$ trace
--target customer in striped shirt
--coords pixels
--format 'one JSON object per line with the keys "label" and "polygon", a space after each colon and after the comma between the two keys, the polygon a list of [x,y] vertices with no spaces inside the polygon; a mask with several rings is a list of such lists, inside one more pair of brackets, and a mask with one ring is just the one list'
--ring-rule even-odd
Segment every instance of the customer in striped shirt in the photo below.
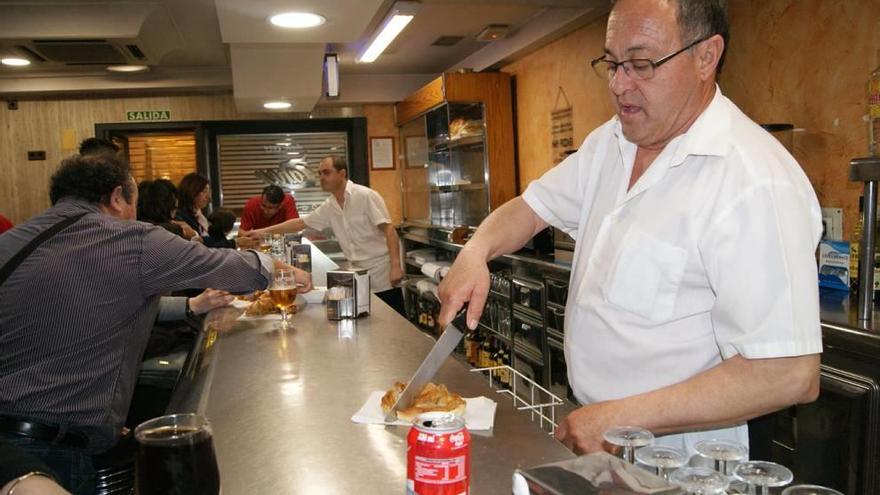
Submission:
{"label": "customer in striped shirt", "polygon": [[[64,487],[76,494],[92,493],[94,473],[91,455],[110,449],[118,440],[127,414],[143,349],[157,313],[161,294],[178,289],[211,287],[239,294],[265,288],[270,281],[275,262],[258,252],[211,249],[185,240],[158,227],[132,220],[136,217],[137,189],[126,162],[111,153],[85,156],[76,155],[64,161],[51,180],[50,195],[52,207],[0,236],[0,437],[40,457],[57,474]],[[40,244],[10,272],[9,263],[33,241],[53,229],[59,229]],[[312,285],[306,272],[297,271],[297,280],[308,288]]]}

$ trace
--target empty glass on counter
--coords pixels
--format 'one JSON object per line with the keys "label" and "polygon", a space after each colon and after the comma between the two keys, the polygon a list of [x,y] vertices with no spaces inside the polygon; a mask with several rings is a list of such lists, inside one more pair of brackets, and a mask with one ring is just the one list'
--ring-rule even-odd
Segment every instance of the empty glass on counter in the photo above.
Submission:
{"label": "empty glass on counter", "polygon": [[729,483],[728,478],[713,469],[705,467],[683,467],[674,471],[669,477],[670,482],[682,488],[685,493],[692,495],[724,495]]}
{"label": "empty glass on counter", "polygon": [[843,493],[833,489],[815,485],[793,485],[795,486],[788,487],[783,490],[781,495],[843,495]]}
{"label": "empty glass on counter", "polygon": [[715,470],[730,477],[736,462],[746,460],[749,452],[746,447],[740,443],[726,440],[713,439],[697,442],[694,447],[698,454],[703,457],[713,461]]}
{"label": "empty glass on counter", "polygon": [[654,435],[649,431],[641,427],[629,426],[622,426],[618,427],[614,427],[604,432],[603,436],[606,442],[615,446],[621,447],[622,451],[621,455],[622,459],[630,463],[634,463],[634,453],[635,449],[652,444],[654,440]]}
{"label": "empty glass on counter", "polygon": [[649,445],[636,450],[635,455],[635,460],[639,463],[654,469],[654,473],[664,479],[668,479],[671,472],[688,464],[688,458],[686,454],[680,450],[670,447],[655,445]]}
{"label": "empty glass on counter", "polygon": [[785,486],[793,481],[793,473],[786,467],[776,463],[764,461],[747,461],[736,466],[732,472],[735,478],[748,484],[750,495],[769,495],[769,488]]}

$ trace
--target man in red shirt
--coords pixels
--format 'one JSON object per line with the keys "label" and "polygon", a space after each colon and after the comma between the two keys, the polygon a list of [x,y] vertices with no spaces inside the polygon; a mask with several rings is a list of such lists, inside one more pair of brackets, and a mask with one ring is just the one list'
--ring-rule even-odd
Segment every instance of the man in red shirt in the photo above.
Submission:
{"label": "man in red shirt", "polygon": [[14,225],[12,222],[1,214],[0,215],[0,233],[2,233],[12,228]]}
{"label": "man in red shirt", "polygon": [[264,188],[261,195],[250,198],[242,211],[241,218],[240,231],[246,231],[268,227],[292,219],[299,218],[295,201],[290,194],[286,194],[279,186],[271,185]]}

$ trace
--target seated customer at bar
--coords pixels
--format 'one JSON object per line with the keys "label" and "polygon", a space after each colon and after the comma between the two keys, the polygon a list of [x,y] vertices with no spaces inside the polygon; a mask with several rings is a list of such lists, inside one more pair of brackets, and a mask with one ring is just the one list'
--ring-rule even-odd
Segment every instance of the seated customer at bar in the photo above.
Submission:
{"label": "seated customer at bar", "polygon": [[139,184],[138,213],[138,220],[147,222],[164,228],[169,231],[186,239],[192,239],[198,235],[185,221],[174,220],[177,207],[177,190],[173,183],[165,178],[151,181],[143,181]]}
{"label": "seated customer at bar", "polygon": [[208,218],[210,225],[208,231],[208,235],[204,239],[205,246],[216,248],[225,248],[236,249],[236,244],[235,240],[226,238],[232,230],[236,219],[235,215],[232,211],[223,208],[219,208],[210,214]]}
{"label": "seated customer at bar", "polygon": [[299,216],[294,198],[277,185],[269,185],[264,188],[261,195],[252,197],[246,202],[241,215],[241,230],[246,231],[263,228],[279,224],[288,220],[299,218]]}
{"label": "seated customer at bar", "polygon": [[200,174],[191,173],[184,176],[177,188],[178,196],[178,206],[175,219],[186,223],[199,235],[191,240],[199,240],[208,234],[209,223],[202,210],[210,204],[211,197],[210,182]]}
{"label": "seated customer at bar", "polygon": [[[266,288],[276,264],[271,258],[253,251],[212,250],[145,223],[135,221],[138,192],[126,162],[115,155],[105,154],[69,157],[52,177],[50,189],[51,208],[0,236],[0,361],[0,437],[41,458],[55,472],[65,488],[76,494],[92,494],[95,474],[91,456],[113,447],[121,436],[143,350],[158,310],[160,294],[178,289],[213,287],[238,294]],[[308,289],[311,284],[308,273],[296,269],[296,279]]]}

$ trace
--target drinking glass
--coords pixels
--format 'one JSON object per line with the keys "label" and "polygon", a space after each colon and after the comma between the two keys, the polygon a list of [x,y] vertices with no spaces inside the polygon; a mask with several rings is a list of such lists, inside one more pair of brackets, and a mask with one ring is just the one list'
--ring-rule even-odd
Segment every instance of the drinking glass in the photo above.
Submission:
{"label": "drinking glass", "polygon": [[843,495],[842,492],[829,488],[816,485],[794,485],[784,489],[781,495]]}
{"label": "drinking glass", "polygon": [[261,234],[260,239],[259,250],[264,253],[269,254],[272,249],[272,234]]}
{"label": "drinking glass", "polygon": [[770,487],[780,487],[789,484],[793,479],[793,473],[786,467],[776,463],[763,461],[747,461],[736,466],[732,472],[735,478],[748,484],[749,495],[768,495]]}
{"label": "drinking glass", "polygon": [[735,463],[746,459],[748,454],[747,448],[740,443],[726,440],[713,439],[701,441],[695,444],[694,448],[700,456],[710,459],[714,461],[714,469],[724,475],[731,476]]}
{"label": "drinking glass", "polygon": [[635,460],[642,464],[654,468],[656,474],[664,479],[668,479],[671,472],[687,464],[689,459],[681,450],[670,447],[655,445],[651,445],[638,449],[635,453]]}
{"label": "drinking glass", "polygon": [[636,448],[643,447],[649,445],[654,442],[654,437],[652,433],[644,428],[632,426],[622,426],[618,427],[614,427],[604,432],[603,437],[609,443],[616,446],[622,447],[622,457],[626,462],[633,463],[634,459],[634,452]]}
{"label": "drinking glass", "polygon": [[195,414],[174,414],[151,419],[139,425],[135,430],[134,435],[138,445],[135,469],[136,491],[137,495],[163,495],[176,494],[199,495],[218,495],[220,490],[220,478],[213,445],[211,428],[206,418]]}
{"label": "drinking glass", "polygon": [[682,488],[685,493],[693,495],[723,495],[729,484],[728,478],[720,473],[712,469],[704,467],[682,467],[673,472],[669,478],[670,482]]}
{"label": "drinking glass", "polygon": [[280,310],[282,317],[282,327],[287,327],[287,310],[294,304],[297,292],[297,288],[294,270],[287,268],[283,269],[276,269],[273,274],[272,284],[270,286],[270,294],[275,305]]}

